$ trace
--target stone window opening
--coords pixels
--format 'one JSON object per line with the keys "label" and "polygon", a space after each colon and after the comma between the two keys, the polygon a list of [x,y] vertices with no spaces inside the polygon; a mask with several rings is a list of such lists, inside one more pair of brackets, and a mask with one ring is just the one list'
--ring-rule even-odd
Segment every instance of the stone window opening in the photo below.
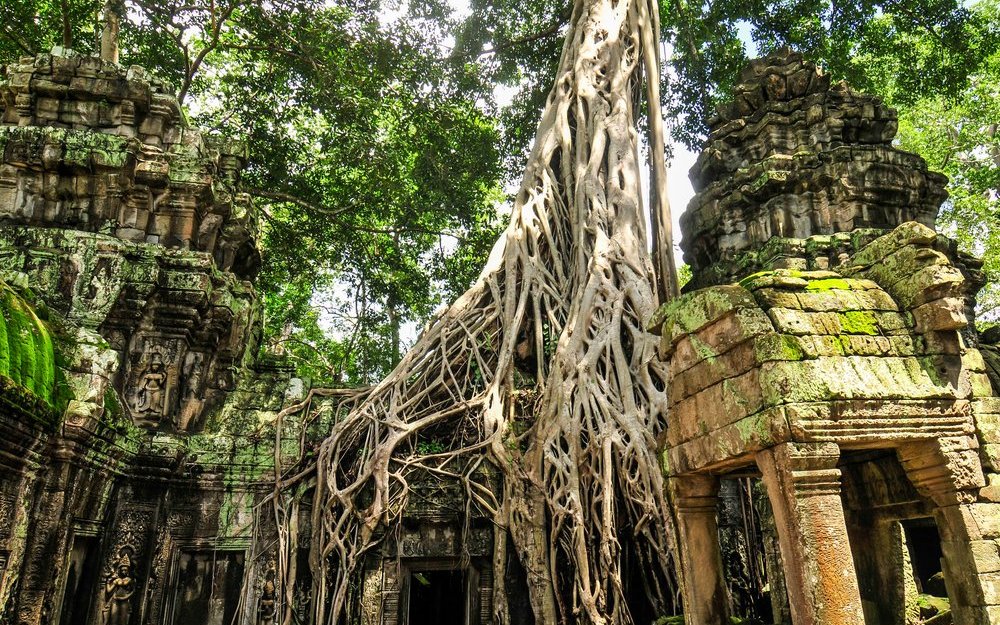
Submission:
{"label": "stone window opening", "polygon": [[843,451],[840,463],[843,479],[842,497],[848,534],[866,625],[908,625],[928,622],[941,623],[952,622],[944,575],[942,542],[934,513],[934,504],[917,491],[893,449]]}

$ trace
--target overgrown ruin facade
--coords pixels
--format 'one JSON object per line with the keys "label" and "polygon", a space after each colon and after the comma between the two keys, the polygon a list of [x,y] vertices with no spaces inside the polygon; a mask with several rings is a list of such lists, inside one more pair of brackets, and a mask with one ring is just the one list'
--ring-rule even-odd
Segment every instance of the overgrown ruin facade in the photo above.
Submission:
{"label": "overgrown ruin facade", "polygon": [[793,53],[756,60],[745,70],[733,104],[721,110],[691,176],[698,190],[684,217],[684,250],[694,275],[689,292],[663,309],[656,322],[662,334],[661,354],[669,363],[670,418],[664,455],[678,521],[687,623],[725,623],[729,606],[716,526],[720,479],[761,476],[781,556],[768,574],[781,577],[788,596],[771,595],[775,614],[789,613],[792,623],[835,625],[922,622],[916,595],[942,567],[954,623],[996,623],[1000,617],[999,502],[996,489],[998,405],[974,323],[974,296],[982,284],[977,261],[956,251],[954,243],[932,230],[937,209],[945,197],[943,176],[928,171],[921,157],[894,149],[895,113],[877,99],[838,84]]}
{"label": "overgrown ruin facade", "polygon": [[[245,156],[240,145],[206,136],[185,124],[175,96],[141,71],[58,49],[6,68],[0,91],[0,272],[4,313],[0,334],[0,367],[3,407],[0,417],[0,623],[90,625],[275,623],[282,606],[291,605],[294,623],[307,623],[312,593],[308,574],[283,597],[274,523],[260,503],[274,488],[274,466],[292,470],[329,428],[338,391],[322,391],[312,400],[308,386],[280,356],[259,356],[261,304],[252,283],[259,264],[252,202],[238,187]],[[370,559],[355,617],[365,624],[395,623],[406,610],[411,573],[457,570],[460,563],[477,575],[445,580],[466,599],[455,609],[467,623],[489,623],[492,573],[486,547],[492,540],[488,521],[473,521],[470,545],[460,543],[455,494],[430,485],[403,533]],[[295,565],[308,570],[308,544],[301,545]],[[284,416],[276,438],[277,415],[289,406],[301,409]],[[300,515],[304,529],[311,518],[305,508]]]}
{"label": "overgrown ruin facade", "polygon": [[[975,331],[974,298],[981,281],[977,263],[932,229],[945,182],[917,156],[894,149],[895,111],[828,78],[795,54],[783,53],[751,64],[732,103],[711,122],[712,134],[692,174],[698,192],[683,219],[685,255],[695,274],[685,294],[648,322],[662,338],[659,358],[668,370],[669,424],[662,442],[686,624],[715,625],[734,615],[797,625],[920,624],[919,596],[942,572],[955,624],[1000,623],[1000,401],[993,391],[998,352]],[[252,283],[259,266],[252,202],[239,188],[245,155],[239,146],[203,135],[185,123],[175,97],[143,72],[58,50],[7,67],[0,89],[0,301],[0,622],[15,625],[263,625],[277,622],[287,606],[293,623],[309,623],[316,580],[305,541],[284,561],[266,501],[275,488],[275,469],[294,470],[329,432],[349,391],[314,391],[278,356],[259,354],[261,307]],[[366,556],[351,596],[353,621],[365,625],[494,622],[494,589],[505,586],[511,623],[533,623],[522,570],[512,551],[507,562],[493,562],[497,524],[470,509],[461,485],[430,478],[413,486],[403,523]],[[750,564],[734,551],[757,541],[763,575],[745,575]],[[307,495],[292,510],[303,537],[314,518]],[[736,595],[765,589],[768,601],[749,612]],[[482,483],[501,488],[499,474],[484,464]],[[295,587],[283,587],[281,571],[300,570]],[[753,512],[729,495],[744,487]]]}

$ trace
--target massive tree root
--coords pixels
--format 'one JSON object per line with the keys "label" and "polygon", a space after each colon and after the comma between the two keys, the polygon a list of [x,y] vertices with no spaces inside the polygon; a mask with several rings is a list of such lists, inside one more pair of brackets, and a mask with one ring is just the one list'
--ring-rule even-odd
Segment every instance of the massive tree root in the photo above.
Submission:
{"label": "massive tree root", "polygon": [[[460,481],[465,487],[467,509],[495,519],[494,579],[501,580],[511,547],[527,573],[530,601],[537,623],[631,624],[623,586],[623,544],[631,545],[642,566],[647,592],[655,608],[666,609],[672,598],[670,549],[673,532],[654,444],[664,425],[664,390],[651,336],[644,329],[658,302],[647,244],[639,178],[636,117],[643,93],[643,61],[655,82],[656,5],[645,0],[579,0],[575,6],[556,80],[546,106],[509,225],[475,285],[429,324],[394,372],[350,408],[323,443],[315,466],[311,564],[316,587],[313,604],[317,623],[345,623],[351,616],[350,589],[367,551],[400,520],[411,492],[409,481],[419,474]],[[284,481],[276,498],[285,579],[294,578],[294,510],[291,481]],[[502,582],[495,588],[495,624],[510,622]],[[514,424],[524,397],[532,398],[530,428],[520,434]],[[478,470],[486,462],[501,474],[502,492],[494,492]],[[648,101],[651,117],[659,118],[658,101]],[[429,449],[426,441],[436,441],[442,451]],[[653,197],[664,203],[662,187]]]}

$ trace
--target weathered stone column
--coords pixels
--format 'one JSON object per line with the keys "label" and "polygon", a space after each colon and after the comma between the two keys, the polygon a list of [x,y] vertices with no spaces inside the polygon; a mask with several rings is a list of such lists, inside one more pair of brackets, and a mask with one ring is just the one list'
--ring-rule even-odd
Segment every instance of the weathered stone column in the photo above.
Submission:
{"label": "weathered stone column", "polygon": [[726,589],[722,567],[717,520],[719,481],[718,477],[706,475],[687,475],[669,478],[678,519],[679,541],[683,575],[683,595],[685,623],[689,625],[716,625],[720,623],[728,623]]}
{"label": "weathered stone column", "polygon": [[934,516],[941,540],[943,571],[955,625],[982,625],[1000,623],[1000,504],[977,501],[977,493],[985,482],[973,440],[967,437],[938,439],[905,445],[896,450],[909,478],[920,493],[932,499],[935,505]]}
{"label": "weathered stone column", "polygon": [[903,529],[899,521],[882,518],[867,513],[853,515],[849,509],[847,515],[848,529],[863,607],[868,623],[887,625],[916,625],[920,623],[919,609],[916,603],[917,587]]}
{"label": "weathered stone column", "polygon": [[841,496],[840,470],[836,467],[839,456],[839,447],[832,443],[812,444],[786,443],[758,453],[757,458],[775,516],[789,596],[793,625],[860,625],[864,619],[858,584],[846,527]]}

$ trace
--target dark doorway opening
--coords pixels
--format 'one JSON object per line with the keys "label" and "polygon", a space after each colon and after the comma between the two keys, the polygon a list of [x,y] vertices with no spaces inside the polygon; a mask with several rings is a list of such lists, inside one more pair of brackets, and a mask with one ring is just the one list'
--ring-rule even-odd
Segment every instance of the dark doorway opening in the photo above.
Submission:
{"label": "dark doorway opening", "polygon": [[940,597],[947,597],[941,563],[943,555],[939,533],[933,519],[916,519],[903,522],[907,545],[916,581],[921,592]]}
{"label": "dark doorway opening", "polygon": [[177,562],[178,569],[176,579],[174,617],[172,621],[173,625],[230,625],[236,622],[237,610],[240,604],[245,556],[243,551],[185,551],[180,552]]}
{"label": "dark doorway opening", "polygon": [[[507,565],[505,569],[504,583],[508,599],[508,607],[511,625],[536,625],[530,602],[526,571],[522,565],[514,549],[507,549]],[[507,540],[512,541],[512,537]]]}
{"label": "dark doorway opening", "polygon": [[787,602],[773,515],[763,482],[755,475],[733,475],[721,479],[717,512],[718,528],[723,568],[727,585],[730,613],[744,623],[755,625],[786,622]]}
{"label": "dark doorway opening", "polygon": [[[639,554],[632,528],[625,519],[621,519],[619,525],[619,536],[621,547],[621,558],[623,594],[632,622],[639,624],[652,623],[661,615],[654,607],[651,597],[655,586],[663,587],[672,580],[663,580]],[[670,614],[673,610],[673,606],[664,606],[666,613]]]}
{"label": "dark doorway opening", "polygon": [[75,535],[73,539],[66,576],[60,620],[60,625],[86,625],[88,618],[92,599],[97,593],[96,585],[99,577],[98,538],[91,536]]}
{"label": "dark doorway opening", "polygon": [[466,625],[466,614],[467,598],[465,576],[461,570],[435,570],[411,571],[410,576],[409,614],[408,625]]}

